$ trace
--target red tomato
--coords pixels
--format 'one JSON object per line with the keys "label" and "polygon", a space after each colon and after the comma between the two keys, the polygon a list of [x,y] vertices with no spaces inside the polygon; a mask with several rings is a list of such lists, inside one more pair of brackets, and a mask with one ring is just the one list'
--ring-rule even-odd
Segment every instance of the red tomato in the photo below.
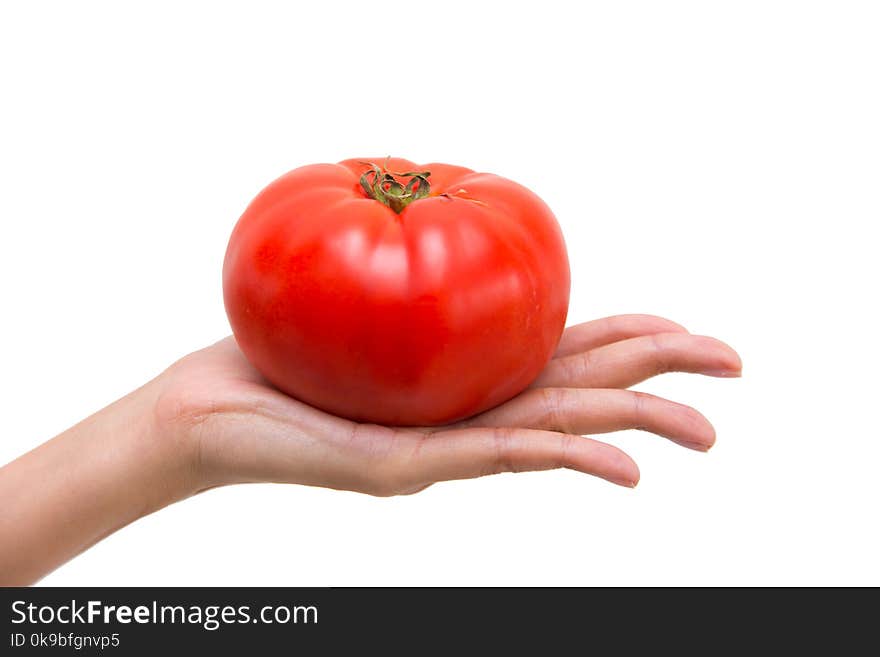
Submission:
{"label": "red tomato", "polygon": [[550,359],[566,322],[570,282],[568,259],[561,231],[550,209],[533,193],[508,179],[447,164],[416,165],[404,159],[382,158],[303,166],[274,181],[254,199],[236,225],[226,252],[223,275],[225,305],[237,342],[248,359],[270,382],[291,396],[323,410],[355,420],[394,425],[436,425],[468,417],[511,398],[529,385]]}

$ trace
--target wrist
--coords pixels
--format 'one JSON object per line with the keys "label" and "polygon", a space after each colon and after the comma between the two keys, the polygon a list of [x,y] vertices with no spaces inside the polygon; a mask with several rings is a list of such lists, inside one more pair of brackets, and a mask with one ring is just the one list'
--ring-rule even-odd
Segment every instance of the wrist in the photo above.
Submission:
{"label": "wrist", "polygon": [[0,534],[16,535],[16,540],[0,545],[0,584],[30,584],[107,535],[140,518],[198,491],[200,486],[190,445],[157,430],[154,413],[158,387],[152,382],[120,399],[4,467],[0,483],[0,497],[4,502],[4,512],[0,514]]}
{"label": "wrist", "polygon": [[148,513],[191,496],[207,488],[200,464],[199,434],[181,420],[179,414],[169,415],[167,385],[163,374],[119,401],[125,402],[120,410],[121,416],[128,419],[135,430],[125,433],[125,460],[141,473],[141,480],[145,487],[142,498],[152,506]]}

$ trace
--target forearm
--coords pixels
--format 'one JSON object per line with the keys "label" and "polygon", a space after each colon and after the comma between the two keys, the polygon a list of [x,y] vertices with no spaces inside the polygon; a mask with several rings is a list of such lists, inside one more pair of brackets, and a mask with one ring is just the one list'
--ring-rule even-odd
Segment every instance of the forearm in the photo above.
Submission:
{"label": "forearm", "polygon": [[0,469],[0,585],[31,584],[98,541],[133,521],[193,493],[190,463],[170,437],[157,435],[153,428],[151,408],[155,392],[151,384],[147,384]]}

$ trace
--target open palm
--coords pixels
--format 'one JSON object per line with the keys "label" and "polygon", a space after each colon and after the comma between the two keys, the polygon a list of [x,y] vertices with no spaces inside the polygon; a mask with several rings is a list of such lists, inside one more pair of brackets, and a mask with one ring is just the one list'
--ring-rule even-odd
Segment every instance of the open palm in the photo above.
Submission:
{"label": "open palm", "polygon": [[640,476],[634,460],[616,447],[582,436],[627,429],[644,429],[692,449],[707,451],[716,439],[712,426],[696,409],[626,388],[663,372],[678,371],[725,377],[739,376],[742,362],[732,348],[713,338],[692,335],[674,322],[649,315],[620,315],[567,328],[555,355],[531,387],[510,401],[470,419],[446,427],[398,428],[356,423],[313,408],[276,390],[248,363],[231,337],[181,359],[159,377],[162,382],[156,416],[161,432],[189,447],[201,488],[244,482],[286,482],[358,491],[382,496],[415,493],[438,481],[478,477],[494,473],[568,468],[595,475],[624,486],[635,486]]}

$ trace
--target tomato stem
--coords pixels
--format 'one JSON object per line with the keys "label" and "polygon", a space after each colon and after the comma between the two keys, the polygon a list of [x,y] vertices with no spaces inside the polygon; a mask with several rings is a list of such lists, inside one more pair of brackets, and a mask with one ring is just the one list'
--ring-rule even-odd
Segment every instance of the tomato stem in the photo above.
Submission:
{"label": "tomato stem", "polygon": [[[371,167],[360,177],[360,184],[369,198],[379,201],[399,214],[412,202],[427,197],[430,190],[428,179],[430,175],[429,171],[399,173],[387,171],[387,163],[383,168],[371,162],[363,162]],[[404,185],[397,177],[409,178],[408,182]]]}

